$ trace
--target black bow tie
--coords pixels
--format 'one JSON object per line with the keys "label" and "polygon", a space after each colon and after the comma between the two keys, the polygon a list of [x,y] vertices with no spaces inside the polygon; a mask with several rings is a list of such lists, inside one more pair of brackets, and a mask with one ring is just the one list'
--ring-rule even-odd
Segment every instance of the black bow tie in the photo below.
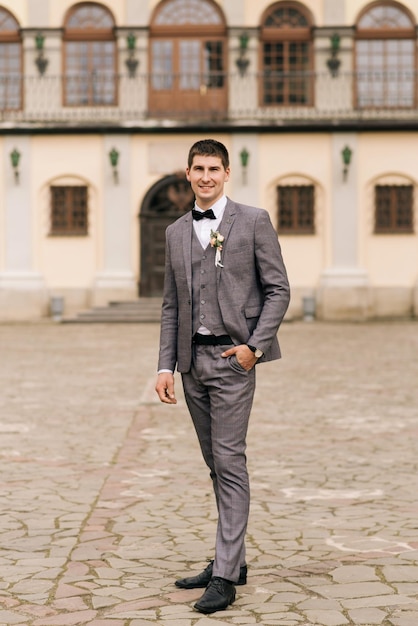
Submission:
{"label": "black bow tie", "polygon": [[212,219],[217,219],[212,209],[207,210],[203,212],[193,209],[192,208],[192,213],[193,219],[198,221],[205,218]]}

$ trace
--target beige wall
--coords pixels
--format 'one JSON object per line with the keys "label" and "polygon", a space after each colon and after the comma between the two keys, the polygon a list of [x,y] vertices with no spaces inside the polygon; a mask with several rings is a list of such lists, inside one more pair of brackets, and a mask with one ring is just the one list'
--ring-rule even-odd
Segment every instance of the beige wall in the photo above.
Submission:
{"label": "beige wall", "polygon": [[[39,272],[47,289],[75,289],[87,293],[104,264],[104,189],[111,175],[103,137],[99,135],[67,135],[33,136],[30,141],[30,194],[32,207],[33,271]],[[336,167],[338,175],[342,167],[340,162],[333,162],[331,146],[332,135],[328,133],[293,133],[255,134],[247,137],[247,144],[251,145],[249,182],[247,188],[243,182],[237,149],[241,144],[228,134],[214,134],[215,138],[225,143],[231,152],[232,175],[226,189],[228,196],[244,201],[247,196],[252,203],[267,209],[275,226],[277,225],[276,188],[278,184],[294,184],[310,182],[316,187],[316,231],[314,235],[279,236],[293,289],[301,292],[314,291],[318,286],[323,271],[332,266],[332,226],[336,207],[332,206],[332,172]],[[357,173],[356,192],[358,199],[358,266],[366,272],[370,289],[399,289],[412,291],[418,279],[418,235],[374,235],[373,230],[373,185],[389,176],[402,177],[418,185],[416,158],[417,133],[363,133],[358,136],[356,160]],[[140,229],[138,217],[143,199],[149,188],[163,176],[185,168],[188,148],[203,135],[167,135],[131,135],[126,153],[121,156],[127,167],[123,174],[129,206],[131,265],[129,269],[137,281],[140,269]],[[90,186],[89,236],[85,237],[49,237],[49,186],[54,183],[70,184],[76,182]],[[0,139],[0,194],[4,193],[3,172],[10,167]],[[4,239],[0,243],[0,273],[4,266]],[[4,212],[0,209],[0,224],[4,233]],[[414,222],[418,223],[417,208]]]}
{"label": "beige wall", "polygon": [[278,184],[300,184],[300,177],[305,178],[304,182],[314,184],[316,188],[316,235],[303,235],[299,236],[281,235],[280,239],[291,283],[294,287],[316,286],[320,273],[326,264],[329,246],[330,200],[329,196],[331,163],[330,154],[330,138],[327,134],[279,133],[260,136],[260,160],[258,166],[259,187],[261,191],[260,204],[269,210],[273,223],[277,227],[276,189]]}
{"label": "beige wall", "polygon": [[25,27],[29,26],[28,21],[28,0],[2,0],[1,5],[4,8],[10,11],[18,21],[20,25]]}
{"label": "beige wall", "polygon": [[[5,183],[6,173],[6,168],[9,164],[6,162],[7,156],[3,148],[3,142],[0,137],[0,233],[5,233],[5,212],[3,208],[5,205],[5,199],[6,187]],[[5,238],[0,236],[0,271],[4,267],[5,263]]]}
{"label": "beige wall", "polygon": [[[34,231],[35,243],[35,263],[44,277],[48,287],[89,287],[100,262],[101,248],[101,224],[102,218],[100,190],[103,184],[102,157],[102,142],[99,136],[78,137],[73,135],[55,135],[43,137],[32,137],[33,160],[31,181],[33,205],[35,209]],[[73,184],[77,183],[89,185],[90,195],[89,235],[85,237],[49,237],[49,185],[54,184]]]}
{"label": "beige wall", "polygon": [[[240,14],[244,16],[243,22],[236,26],[258,26],[265,9],[274,3],[270,0],[243,0],[239,2],[235,0],[219,0],[218,4],[227,16],[230,11],[232,2],[241,6],[235,9],[232,14]],[[69,8],[77,3],[75,0],[53,0],[49,2],[44,0],[48,7],[49,13],[49,23],[44,25],[51,27],[61,27],[66,13]],[[22,26],[29,27],[28,18],[29,13],[28,9],[30,0],[2,0],[2,6],[11,11],[19,21]],[[100,3],[106,6],[113,12],[118,26],[125,25],[129,0],[104,0]],[[344,7],[345,11],[345,25],[351,25],[355,23],[361,10],[371,3],[363,0],[345,0]],[[315,25],[320,26],[324,25],[324,0],[308,0],[303,3],[312,13]],[[141,0],[141,16],[146,11],[148,19],[160,0]],[[402,4],[410,10],[418,21],[418,0],[403,0]]]}
{"label": "beige wall", "polygon": [[[359,182],[362,214],[360,239],[362,263],[368,270],[371,283],[380,287],[409,286],[418,279],[418,234],[392,235],[373,235],[373,187],[383,176],[396,179],[401,175],[410,184],[418,185],[418,162],[415,156],[418,138],[415,132],[393,132],[389,133],[362,133],[359,143],[360,153]],[[418,223],[417,191],[415,191],[415,227]]]}

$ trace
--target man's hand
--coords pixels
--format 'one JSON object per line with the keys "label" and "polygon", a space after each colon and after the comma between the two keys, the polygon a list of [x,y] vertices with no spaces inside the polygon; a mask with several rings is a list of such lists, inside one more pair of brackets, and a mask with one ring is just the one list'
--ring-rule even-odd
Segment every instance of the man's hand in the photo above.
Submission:
{"label": "man's hand", "polygon": [[174,386],[174,377],[172,373],[168,372],[163,372],[158,374],[155,389],[162,403],[175,404],[178,402],[175,397]]}
{"label": "man's hand", "polygon": [[248,347],[246,344],[240,344],[242,345],[235,346],[227,350],[220,355],[223,357],[227,357],[235,354],[238,362],[243,368],[247,371],[251,370],[257,362],[257,359],[252,351]]}

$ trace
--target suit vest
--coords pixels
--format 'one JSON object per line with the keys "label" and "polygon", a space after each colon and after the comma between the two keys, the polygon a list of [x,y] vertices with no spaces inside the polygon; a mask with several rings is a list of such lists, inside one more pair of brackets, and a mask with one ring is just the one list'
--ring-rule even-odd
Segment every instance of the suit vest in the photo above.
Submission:
{"label": "suit vest", "polygon": [[193,334],[196,333],[200,326],[204,326],[215,335],[223,335],[228,334],[224,326],[221,312],[218,301],[217,290],[217,271],[215,265],[215,249],[209,245],[204,250],[193,228],[192,245],[192,304],[193,326]]}

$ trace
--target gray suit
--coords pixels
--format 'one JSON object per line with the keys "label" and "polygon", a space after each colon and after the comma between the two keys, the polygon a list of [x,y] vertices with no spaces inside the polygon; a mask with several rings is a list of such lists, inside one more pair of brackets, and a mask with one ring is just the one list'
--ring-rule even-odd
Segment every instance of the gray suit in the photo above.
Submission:
{"label": "gray suit", "polygon": [[[194,423],[204,458],[210,469],[219,513],[215,560],[213,574],[232,581],[238,580],[240,566],[246,562],[244,541],[249,509],[249,487],[245,453],[247,428],[255,386],[255,368],[249,371],[244,370],[233,355],[227,359],[219,355],[231,346],[197,346],[193,344],[193,303],[198,301],[193,291],[192,256],[193,219],[190,212],[168,227],[166,234],[166,269],[162,312],[159,369],[177,369],[181,373],[186,400]],[[267,361],[280,358],[280,350],[276,335],[289,303],[289,286],[277,236],[266,211],[236,203],[228,199],[218,231],[224,236],[221,267],[214,268],[214,250],[208,247],[207,254],[212,261],[212,291],[217,297],[217,309],[221,324],[235,345],[250,344],[262,350],[264,354],[260,361]],[[215,335],[224,334],[210,328]]]}

